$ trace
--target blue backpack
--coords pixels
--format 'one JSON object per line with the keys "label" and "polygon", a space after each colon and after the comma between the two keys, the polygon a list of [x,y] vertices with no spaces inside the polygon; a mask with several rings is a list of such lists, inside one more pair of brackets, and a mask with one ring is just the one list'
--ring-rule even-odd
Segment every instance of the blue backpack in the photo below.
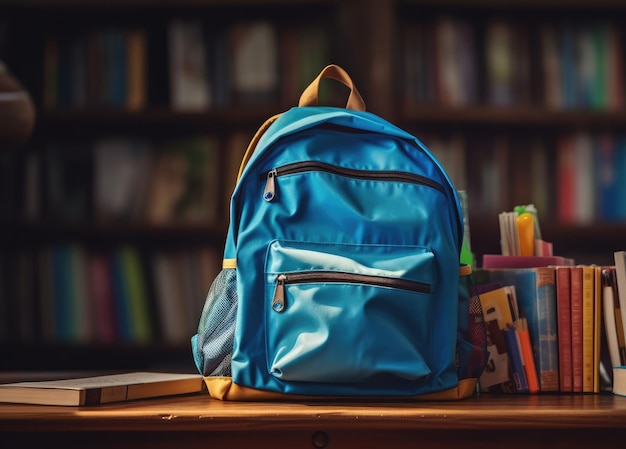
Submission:
{"label": "blue backpack", "polygon": [[[298,106],[269,119],[255,135],[242,162],[237,184],[233,194],[223,267],[209,291],[192,346],[196,366],[204,376],[211,397],[226,400],[349,397],[396,397],[424,399],[457,399],[471,395],[485,363],[485,335],[478,298],[470,294],[468,280],[471,269],[458,263],[463,234],[463,217],[458,195],[442,166],[418,139],[366,110],[365,104],[346,71],[331,64],[304,90]],[[346,108],[316,106],[319,87],[322,78],[336,79],[351,89]]]}

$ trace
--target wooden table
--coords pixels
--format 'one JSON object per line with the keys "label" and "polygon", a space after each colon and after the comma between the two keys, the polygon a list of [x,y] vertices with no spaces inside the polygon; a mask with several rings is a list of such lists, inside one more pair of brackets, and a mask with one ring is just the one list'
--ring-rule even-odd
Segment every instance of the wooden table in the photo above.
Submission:
{"label": "wooden table", "polygon": [[163,447],[216,449],[247,448],[377,448],[392,449],[408,447],[431,448],[507,448],[530,447],[534,449],[567,447],[594,448],[623,448],[626,441],[626,398],[603,394],[599,395],[504,396],[485,395],[458,402],[432,403],[228,403],[212,400],[203,395],[148,400],[92,407],[62,407],[0,404],[0,448],[26,447],[73,448],[129,447],[154,449]]}

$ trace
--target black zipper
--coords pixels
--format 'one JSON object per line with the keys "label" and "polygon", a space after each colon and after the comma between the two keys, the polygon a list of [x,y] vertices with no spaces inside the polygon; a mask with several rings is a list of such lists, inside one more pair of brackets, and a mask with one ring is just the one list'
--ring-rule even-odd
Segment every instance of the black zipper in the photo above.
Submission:
{"label": "black zipper", "polygon": [[323,271],[307,271],[302,272],[283,274],[278,275],[276,281],[276,286],[272,303],[272,309],[277,312],[282,312],[285,307],[284,285],[289,284],[294,284],[320,282],[333,283],[355,283],[383,287],[387,287],[405,290],[420,293],[430,294],[431,284],[403,279],[372,275],[365,275],[352,273]]}
{"label": "black zipper", "polygon": [[364,170],[341,167],[323,162],[313,161],[305,161],[287,164],[268,171],[261,176],[266,182],[263,197],[266,201],[272,201],[275,197],[275,178],[281,176],[305,172],[316,171],[329,173],[352,178],[368,180],[376,180],[392,182],[402,182],[425,185],[429,187],[434,188],[445,194],[445,190],[442,185],[424,176],[413,173],[396,170]]}

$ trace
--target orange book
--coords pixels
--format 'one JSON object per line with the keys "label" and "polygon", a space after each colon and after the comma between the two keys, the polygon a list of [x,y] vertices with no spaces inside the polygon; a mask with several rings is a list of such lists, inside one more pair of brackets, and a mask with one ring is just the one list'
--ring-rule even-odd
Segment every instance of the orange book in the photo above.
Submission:
{"label": "orange book", "polygon": [[529,392],[531,394],[535,394],[539,392],[539,386],[536,368],[534,361],[531,343],[527,323],[525,318],[522,318],[517,321],[517,331],[521,348],[523,361],[524,361],[524,369],[526,374]]}
{"label": "orange book", "polygon": [[594,320],[595,270],[593,266],[583,265],[583,274],[582,291],[583,295],[582,308],[582,347],[583,369],[583,392],[588,393],[593,392],[594,373],[594,369],[593,365],[594,361]]}
{"label": "orange book", "polygon": [[144,108],[146,104],[147,86],[147,40],[145,32],[140,29],[132,29],[127,32],[126,39],[127,52],[126,53],[126,72],[127,92],[126,105],[129,110],[134,111],[140,110]]}
{"label": "orange book", "polygon": [[582,266],[570,267],[571,273],[570,285],[571,303],[571,327],[572,349],[572,378],[573,392],[583,392],[583,363],[582,350],[583,346],[582,327]]}
{"label": "orange book", "polygon": [[572,345],[570,281],[570,267],[566,266],[557,266],[556,271],[557,313],[558,327],[559,365],[559,383],[561,392],[573,392],[572,375]]}

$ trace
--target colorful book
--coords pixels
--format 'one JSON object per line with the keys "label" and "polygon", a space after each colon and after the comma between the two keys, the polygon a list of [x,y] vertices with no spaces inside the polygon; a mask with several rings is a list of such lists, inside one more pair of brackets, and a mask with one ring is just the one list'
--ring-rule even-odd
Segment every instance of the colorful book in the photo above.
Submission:
{"label": "colorful book", "polygon": [[504,337],[510,362],[511,376],[512,377],[516,393],[528,393],[529,389],[524,366],[524,360],[519,338],[516,329],[511,324],[508,328],[503,330]]}
{"label": "colorful book", "polygon": [[515,285],[520,318],[527,319],[535,364],[541,392],[554,392],[559,390],[559,363],[558,356],[556,290],[555,267],[537,267],[533,268],[511,269],[497,269],[489,270],[492,281],[500,280],[507,285]]}
{"label": "colorful book", "polygon": [[88,256],[90,296],[92,298],[95,315],[95,335],[97,343],[109,344],[114,343],[117,338],[117,326],[115,321],[114,302],[115,299],[113,295],[110,259],[105,253],[93,253]]}
{"label": "colorful book", "polygon": [[168,33],[170,92],[171,93],[170,104],[171,108],[177,111],[202,111],[208,109],[212,103],[208,72],[207,52],[205,46],[203,25],[199,18],[193,19],[175,19],[170,22],[168,28]]}
{"label": "colorful book", "polygon": [[593,336],[593,393],[599,393],[601,388],[600,371],[601,359],[602,321],[601,317],[602,309],[602,295],[603,291],[602,284],[602,267],[594,264],[594,303]]}
{"label": "colorful book", "polygon": [[504,332],[514,322],[506,287],[502,287],[483,292],[479,295],[487,332],[487,349],[489,353],[489,358],[485,369],[480,377],[480,387],[482,391],[488,392],[511,393],[516,392],[514,380],[511,375],[509,355]]}
{"label": "colorful book", "polygon": [[126,107],[131,111],[135,111],[143,109],[146,105],[147,95],[148,70],[147,49],[147,36],[145,30],[138,28],[132,28],[126,32],[125,38],[126,40],[126,65]]}
{"label": "colorful book", "polygon": [[175,258],[172,252],[162,251],[158,251],[153,254],[152,259],[152,277],[155,283],[156,305],[160,319],[160,333],[165,343],[172,345],[179,345],[188,340],[190,333],[194,330],[189,327],[186,317],[185,304],[184,298],[181,298],[182,289]]}
{"label": "colorful book", "polygon": [[556,196],[557,210],[557,215],[560,221],[564,223],[572,223],[576,221],[576,193],[577,189],[576,176],[575,138],[571,135],[563,135],[558,139],[556,156],[557,160],[556,172],[557,198]]}
{"label": "colorful book", "polygon": [[559,383],[561,392],[573,392],[572,375],[572,366],[571,311],[570,280],[570,267],[558,266],[555,267],[556,279],[557,306],[558,324],[559,366]]}
{"label": "colorful book", "polygon": [[151,341],[153,337],[153,331],[151,325],[149,306],[146,281],[144,274],[141,257],[137,249],[130,246],[123,246],[119,250],[120,263],[123,271],[122,276],[123,287],[125,292],[126,305],[132,341],[138,343],[147,343]]}
{"label": "colorful book", "polygon": [[582,293],[583,293],[582,312],[582,340],[583,346],[582,350],[583,364],[583,393],[593,392],[593,364],[594,360],[593,355],[594,344],[593,340],[594,308],[594,291],[595,287],[594,282],[595,278],[593,266],[582,265],[583,274]]}
{"label": "colorful book", "polygon": [[536,368],[533,355],[531,342],[527,322],[525,318],[520,318],[517,322],[517,331],[520,343],[528,387],[528,392],[531,394],[535,394],[540,391]]}
{"label": "colorful book", "polygon": [[125,286],[125,275],[123,262],[121,253],[119,249],[114,251],[111,257],[111,274],[113,295],[114,299],[115,321],[117,325],[116,333],[122,342],[131,342],[133,339],[133,333],[130,307],[130,303],[127,290]]}
{"label": "colorful book", "polygon": [[583,280],[582,266],[570,267],[571,273],[570,284],[571,306],[571,327],[572,349],[572,380],[573,392],[583,392],[583,386],[583,316],[582,312],[583,306],[582,284]]}
{"label": "colorful book", "polygon": [[277,31],[273,23],[266,21],[248,21],[236,23],[230,30],[230,60],[232,64],[231,81],[231,87],[234,101],[239,105],[262,104],[276,100],[279,87],[279,44]]}
{"label": "colorful book", "polygon": [[64,342],[76,342],[78,333],[77,328],[78,319],[72,287],[72,275],[71,246],[67,244],[63,244],[53,247],[51,259],[52,269],[52,291],[54,306],[54,314],[56,318],[55,338],[59,341]]}

